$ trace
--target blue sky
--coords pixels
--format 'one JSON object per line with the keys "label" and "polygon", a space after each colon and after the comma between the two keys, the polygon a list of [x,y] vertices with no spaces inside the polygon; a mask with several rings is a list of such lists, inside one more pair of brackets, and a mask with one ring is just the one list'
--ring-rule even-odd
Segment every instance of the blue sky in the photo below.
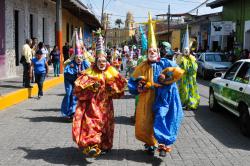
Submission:
{"label": "blue sky", "polygon": [[[171,6],[171,13],[183,13],[188,12],[198,6],[203,2],[206,0],[105,0],[105,8],[104,12],[111,14],[113,14],[109,17],[111,18],[111,22],[113,22],[118,18],[122,19],[124,22],[126,15],[126,14],[129,10],[134,16],[134,18],[136,22],[143,22],[147,20],[147,15],[149,10],[152,14],[152,16],[159,14],[167,13],[169,3]],[[90,7],[95,14],[100,18],[101,14],[102,4],[102,0],[81,0],[86,6]],[[198,9],[198,13],[199,15],[204,14],[218,12],[222,10],[221,8],[213,9],[213,10],[204,5]],[[192,13],[192,14],[196,14],[196,11]],[[212,0],[207,1],[210,2],[214,0]]]}

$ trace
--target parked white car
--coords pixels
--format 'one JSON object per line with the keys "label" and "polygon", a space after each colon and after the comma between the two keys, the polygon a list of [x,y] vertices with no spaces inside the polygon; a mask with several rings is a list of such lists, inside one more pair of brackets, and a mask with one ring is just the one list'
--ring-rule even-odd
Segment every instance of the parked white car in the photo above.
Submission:
{"label": "parked white car", "polygon": [[225,73],[221,77],[215,78],[211,81],[210,85],[209,102],[209,106],[211,111],[219,111],[221,106],[222,107],[229,111],[240,118],[240,128],[243,134],[250,137],[250,60],[240,60],[233,64],[233,66]]}
{"label": "parked white car", "polygon": [[221,53],[211,52],[204,52],[206,53],[201,53],[201,54],[197,61],[198,65],[198,75],[202,76],[204,79],[213,78],[215,73],[218,72],[225,72],[232,64],[233,63],[229,62],[228,58],[225,54]]}

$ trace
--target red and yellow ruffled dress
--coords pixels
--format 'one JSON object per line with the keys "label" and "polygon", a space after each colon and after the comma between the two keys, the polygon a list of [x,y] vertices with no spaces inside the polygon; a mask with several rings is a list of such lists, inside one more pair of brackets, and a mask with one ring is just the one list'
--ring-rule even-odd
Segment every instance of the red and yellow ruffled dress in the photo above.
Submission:
{"label": "red and yellow ruffled dress", "polygon": [[125,78],[123,78],[115,68],[111,66],[107,66],[106,71],[101,71],[93,67],[90,68],[84,71],[80,77],[75,81],[75,94],[78,98],[78,102],[73,120],[73,125],[72,129],[73,139],[77,144],[79,148],[85,150],[89,148],[96,148],[99,150],[111,150],[113,142],[114,126],[114,111],[112,99],[116,98],[120,98],[124,93],[127,82]]}

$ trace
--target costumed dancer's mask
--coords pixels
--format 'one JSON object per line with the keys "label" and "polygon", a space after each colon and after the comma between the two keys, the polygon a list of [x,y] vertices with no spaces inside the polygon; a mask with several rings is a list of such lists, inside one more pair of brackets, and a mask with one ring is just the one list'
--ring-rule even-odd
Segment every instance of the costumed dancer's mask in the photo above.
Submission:
{"label": "costumed dancer's mask", "polygon": [[183,54],[187,56],[191,53],[190,52],[189,48],[184,48]]}
{"label": "costumed dancer's mask", "polygon": [[97,58],[96,63],[99,70],[104,71],[106,68],[107,64],[107,60],[105,56],[101,56]]}
{"label": "costumed dancer's mask", "polygon": [[156,62],[158,60],[159,56],[157,49],[153,48],[149,48],[148,51],[148,60],[151,62]]}
{"label": "costumed dancer's mask", "polygon": [[81,55],[75,55],[75,59],[74,57],[76,63],[78,64],[82,64],[81,63],[83,60],[83,56]]}

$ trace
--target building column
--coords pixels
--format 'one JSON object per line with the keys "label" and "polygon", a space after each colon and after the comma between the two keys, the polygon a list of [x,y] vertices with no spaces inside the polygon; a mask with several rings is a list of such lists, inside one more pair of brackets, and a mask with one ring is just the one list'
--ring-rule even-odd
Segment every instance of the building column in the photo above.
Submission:
{"label": "building column", "polygon": [[56,44],[58,47],[60,51],[60,72],[62,75],[63,71],[63,58],[62,43],[62,7],[61,0],[56,0]]}

